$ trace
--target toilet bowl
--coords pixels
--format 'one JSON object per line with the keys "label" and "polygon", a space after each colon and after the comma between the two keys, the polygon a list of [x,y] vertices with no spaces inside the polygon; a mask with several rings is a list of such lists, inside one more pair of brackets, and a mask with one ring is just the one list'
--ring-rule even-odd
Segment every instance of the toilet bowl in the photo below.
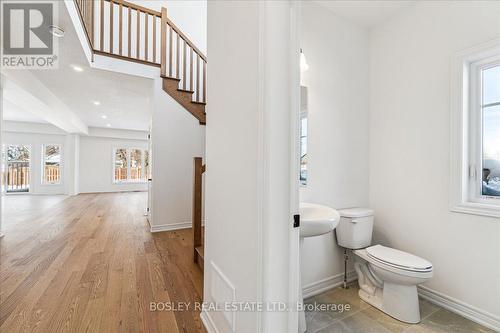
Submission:
{"label": "toilet bowl", "polygon": [[339,211],[341,218],[336,230],[337,242],[342,247],[354,250],[355,258],[354,267],[358,277],[359,289],[359,295],[361,299],[396,319],[408,323],[420,323],[420,316],[417,286],[431,278],[433,274],[433,268],[430,262],[417,256],[392,248],[380,245],[370,246],[371,242],[373,225],[373,210],[362,208],[352,208]]}
{"label": "toilet bowl", "polygon": [[375,245],[364,249],[355,250],[356,259],[354,266],[358,276],[358,280],[360,288],[359,295],[361,299],[396,319],[408,323],[416,323],[420,322],[420,315],[418,298],[417,285],[426,281],[432,277],[432,264],[426,260],[405,252],[379,245]]}

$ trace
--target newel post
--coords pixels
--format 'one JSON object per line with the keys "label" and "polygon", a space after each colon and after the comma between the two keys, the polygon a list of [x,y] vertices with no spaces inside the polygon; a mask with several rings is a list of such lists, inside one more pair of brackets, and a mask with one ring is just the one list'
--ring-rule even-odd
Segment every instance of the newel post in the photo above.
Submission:
{"label": "newel post", "polygon": [[198,259],[196,251],[196,248],[202,245],[202,175],[203,171],[202,158],[200,157],[194,157],[193,170],[194,168],[193,197],[192,227],[193,233],[193,254],[194,262],[197,262]]}

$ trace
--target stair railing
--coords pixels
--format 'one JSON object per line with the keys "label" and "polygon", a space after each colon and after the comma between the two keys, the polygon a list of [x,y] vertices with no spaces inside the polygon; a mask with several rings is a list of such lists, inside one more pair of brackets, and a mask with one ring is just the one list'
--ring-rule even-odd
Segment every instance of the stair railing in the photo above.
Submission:
{"label": "stair railing", "polygon": [[93,25],[94,21],[94,0],[75,0],[75,4],[78,10],[81,22],[84,28],[89,45],[93,50],[93,37],[94,29]]}
{"label": "stair railing", "polygon": [[206,169],[206,166],[202,162],[202,157],[194,157],[194,161],[193,166],[194,166],[193,197],[192,227],[193,233],[193,258],[195,263],[199,262],[198,261],[198,257],[197,248],[202,246],[202,190],[203,186],[202,181],[202,176]]}
{"label": "stair railing", "polygon": [[148,65],[161,67],[161,76],[179,80],[179,90],[193,92],[193,102],[206,104],[207,62],[206,57],[194,44],[167,16],[167,9],[163,8],[160,12],[122,0],[74,0],[76,6],[88,40],[93,53]]}
{"label": "stair railing", "polygon": [[95,11],[96,17],[94,24],[95,29],[93,42],[94,48],[94,53],[113,57],[159,67],[159,44],[158,37],[159,28],[161,24],[161,13],[123,0],[99,0],[99,9]]}
{"label": "stair railing", "polygon": [[[178,79],[182,90],[194,92],[193,96],[195,102],[206,103],[206,82],[207,72],[206,70],[207,60],[203,53],[197,48],[167,16],[167,9],[162,7],[162,20],[161,43],[161,75],[165,77],[174,78]],[[196,76],[195,73],[195,66],[196,68]]]}

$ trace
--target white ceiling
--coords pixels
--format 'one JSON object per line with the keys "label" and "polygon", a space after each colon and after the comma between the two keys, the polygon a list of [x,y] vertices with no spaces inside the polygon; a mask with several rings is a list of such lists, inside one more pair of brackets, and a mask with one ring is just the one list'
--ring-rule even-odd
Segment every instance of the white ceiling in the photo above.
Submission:
{"label": "white ceiling", "polygon": [[[91,127],[105,127],[109,124],[111,128],[120,129],[145,130],[149,128],[151,113],[149,106],[153,80],[114,72],[91,68],[88,64],[63,0],[59,4],[59,20],[57,24],[65,30],[65,36],[59,40],[59,68],[55,70],[31,70],[31,74],[37,79],[75,115],[79,117],[83,123]],[[11,103],[4,103],[4,120],[43,121],[27,112],[21,112],[19,107]],[[83,68],[83,72],[77,72],[72,69],[73,64]],[[23,106],[24,111],[29,111],[30,107]],[[28,91],[34,87],[21,87]],[[94,105],[94,101],[100,102],[99,106]],[[102,119],[103,114],[108,119]]]}
{"label": "white ceiling", "polygon": [[333,0],[315,0],[316,3],[328,9],[336,14],[349,20],[365,28],[371,28],[385,21],[402,9],[413,5],[417,1],[397,0],[389,1],[367,0]]}

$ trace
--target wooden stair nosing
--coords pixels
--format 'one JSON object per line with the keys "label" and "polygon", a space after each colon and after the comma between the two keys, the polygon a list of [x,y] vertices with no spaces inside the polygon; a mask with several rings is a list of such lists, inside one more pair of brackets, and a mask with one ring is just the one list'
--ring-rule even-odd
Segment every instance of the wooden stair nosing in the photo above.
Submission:
{"label": "wooden stair nosing", "polygon": [[195,93],[195,91],[187,89],[178,88],[177,90],[179,91],[188,93],[193,94]]}
{"label": "wooden stair nosing", "polygon": [[202,271],[204,270],[204,247],[203,245],[195,248],[196,256],[196,262]]}
{"label": "wooden stair nosing", "polygon": [[173,80],[175,80],[180,82],[181,80],[180,78],[167,76],[168,75],[162,75],[160,76],[164,79]]}

